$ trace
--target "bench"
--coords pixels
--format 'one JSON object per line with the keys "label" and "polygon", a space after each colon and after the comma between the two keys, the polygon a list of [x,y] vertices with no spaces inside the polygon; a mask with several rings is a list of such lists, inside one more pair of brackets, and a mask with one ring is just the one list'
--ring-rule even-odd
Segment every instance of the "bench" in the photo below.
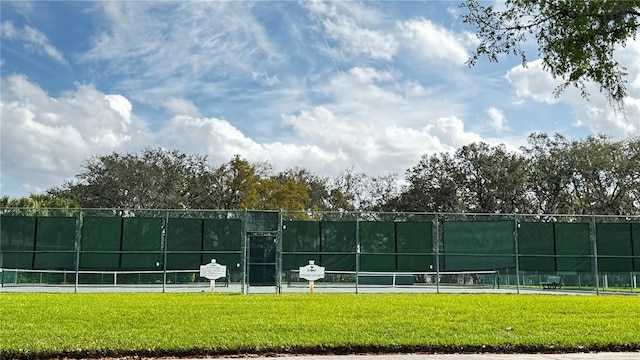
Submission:
{"label": "bench", "polygon": [[561,277],[559,276],[549,276],[546,281],[540,283],[543,289],[552,289],[561,288]]}

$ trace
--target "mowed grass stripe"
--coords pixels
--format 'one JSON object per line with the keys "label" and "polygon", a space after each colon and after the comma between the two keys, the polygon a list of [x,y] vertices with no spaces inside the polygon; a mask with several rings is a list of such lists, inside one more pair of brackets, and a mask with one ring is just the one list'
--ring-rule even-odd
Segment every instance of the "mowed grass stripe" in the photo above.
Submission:
{"label": "mowed grass stripe", "polygon": [[640,299],[634,296],[570,296],[479,294],[475,295],[421,294],[293,294],[271,295],[175,294],[8,294],[0,294],[0,349],[5,355],[108,351],[131,353],[138,351],[184,351],[197,349],[220,353],[238,350],[245,352],[282,351],[289,349],[373,348],[377,349],[410,347],[423,348],[482,346],[507,350],[525,348],[554,348],[558,349],[612,347],[620,346],[626,349],[640,349]]}

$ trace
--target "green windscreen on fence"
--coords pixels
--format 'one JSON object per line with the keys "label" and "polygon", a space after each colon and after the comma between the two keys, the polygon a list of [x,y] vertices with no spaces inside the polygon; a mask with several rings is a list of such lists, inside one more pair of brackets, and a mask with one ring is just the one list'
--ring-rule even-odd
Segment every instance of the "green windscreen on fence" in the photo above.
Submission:
{"label": "green windscreen on fence", "polygon": [[91,269],[114,270],[119,269],[122,225],[122,218],[118,217],[83,217],[80,262],[80,269]]}
{"label": "green windscreen on fence", "polygon": [[554,237],[554,223],[538,223],[524,222],[519,224],[518,233],[518,253],[520,254],[519,261],[519,270],[528,271],[556,272],[555,264]]}
{"label": "green windscreen on fence", "polygon": [[432,244],[432,222],[396,222],[397,262],[397,270],[402,271],[434,271],[434,256],[429,253],[433,253]]}
{"label": "green windscreen on fence", "polygon": [[163,270],[162,228],[164,219],[160,218],[153,218],[136,217],[132,218],[123,218],[123,225],[121,266],[122,269],[157,270]]}
{"label": "green windscreen on fence", "polygon": [[555,241],[557,260],[557,271],[578,272],[591,272],[591,260],[589,256],[591,255],[589,233],[589,223],[555,223]]}
{"label": "green windscreen on fence", "polygon": [[321,221],[321,258],[320,265],[324,267],[328,271],[354,271],[356,267],[355,253],[356,249],[356,222],[352,221]]}
{"label": "green windscreen on fence", "polygon": [[23,269],[31,269],[33,265],[33,256],[35,233],[36,217],[9,216],[0,216],[0,250],[1,254],[0,261],[0,267],[6,268]]}
{"label": "green windscreen on fence", "polygon": [[169,218],[167,225],[166,235],[167,249],[167,269],[174,270],[189,270],[198,269],[201,264],[201,256],[203,237],[203,220],[199,219],[183,218]]}
{"label": "green windscreen on fence", "polygon": [[217,263],[227,266],[228,272],[235,272],[242,271],[242,267],[237,265],[241,264],[241,252],[243,239],[242,230],[242,224],[241,220],[235,219],[204,219],[204,240],[203,247],[202,264],[210,263],[212,259],[216,259]]}
{"label": "green windscreen on fence", "polygon": [[491,270],[515,267],[514,227],[514,223],[510,221],[496,221],[494,222],[444,222],[444,230],[445,270],[450,271],[479,270]]}
{"label": "green windscreen on fence", "polygon": [[279,230],[280,222],[280,213],[276,211],[247,211],[245,214],[245,231],[254,231],[275,232]]}
{"label": "green windscreen on fence", "polygon": [[631,235],[631,224],[617,223],[598,223],[596,226],[597,252],[598,256],[598,270],[610,272],[628,272],[633,270]]}
{"label": "green windscreen on fence", "polygon": [[632,223],[631,226],[632,238],[632,242],[634,258],[634,271],[640,272],[640,223]]}
{"label": "green windscreen on fence", "polygon": [[320,223],[315,221],[289,221],[284,223],[285,227],[282,232],[283,246],[283,254],[282,263],[284,271],[291,270],[296,270],[300,267],[308,264],[309,260],[314,260],[318,265],[320,262]]}
{"label": "green windscreen on fence", "polygon": [[361,254],[360,257],[360,271],[396,271],[396,254],[395,226],[394,222],[359,222]]}
{"label": "green windscreen on fence", "polygon": [[[198,270],[199,265],[208,263],[214,258],[229,269],[232,275],[243,273],[242,254],[245,238],[255,238],[247,244],[259,251],[259,238],[276,253],[274,264],[279,262],[275,231],[279,230],[280,212],[248,212],[247,223],[240,219],[169,218],[165,227],[165,218],[91,216],[73,217],[0,216],[0,268],[73,270],[78,265],[80,270],[164,270]],[[434,271],[435,256],[432,222],[374,221],[308,221],[296,220],[282,222],[282,271],[295,270],[313,260],[328,271],[354,271],[359,258],[359,271],[402,271],[411,272]],[[593,255],[597,249],[598,272],[640,272],[640,223],[614,222],[605,218],[600,219],[593,230],[588,222],[521,222],[517,228],[519,270],[569,274],[595,271]],[[493,270],[515,267],[514,220],[504,221],[442,221],[441,271],[470,271]],[[270,262],[267,277],[278,267]],[[358,243],[361,251],[358,259],[356,252]],[[79,250],[76,254],[76,243],[79,239]],[[520,220],[533,219],[519,216]],[[98,214],[88,211],[81,214]]]}
{"label": "green windscreen on fence", "polygon": [[72,217],[37,217],[36,244],[36,252],[34,260],[34,268],[51,270],[60,269],[75,269],[75,256],[76,218]]}

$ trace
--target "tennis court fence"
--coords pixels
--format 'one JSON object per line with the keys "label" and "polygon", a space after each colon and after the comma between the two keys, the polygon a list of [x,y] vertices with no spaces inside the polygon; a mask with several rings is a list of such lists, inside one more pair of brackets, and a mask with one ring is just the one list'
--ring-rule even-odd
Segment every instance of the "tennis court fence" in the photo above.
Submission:
{"label": "tennis court fence", "polygon": [[296,271],[311,260],[326,269],[327,278],[318,282],[318,287],[377,288],[440,289],[440,286],[501,289],[515,287],[516,291],[536,287],[549,276],[561,276],[562,289],[636,291],[640,267],[640,216],[407,213],[221,210],[40,209],[1,208],[0,213],[0,283],[5,287],[39,284],[51,284],[79,286],[201,286],[208,281],[199,277],[198,267],[213,260],[228,267],[225,282],[245,293],[251,288],[272,287],[276,293],[297,289]]}

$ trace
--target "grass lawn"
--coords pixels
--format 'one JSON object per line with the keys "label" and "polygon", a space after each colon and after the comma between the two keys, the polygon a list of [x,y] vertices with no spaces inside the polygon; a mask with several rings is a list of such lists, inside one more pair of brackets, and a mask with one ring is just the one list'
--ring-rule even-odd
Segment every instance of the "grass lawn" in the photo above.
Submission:
{"label": "grass lawn", "polygon": [[45,356],[181,355],[278,352],[341,353],[368,351],[514,351],[636,350],[640,349],[640,299],[635,296],[573,296],[484,294],[470,295],[448,294],[286,294],[279,295],[173,294],[22,294],[0,293],[0,358]]}

